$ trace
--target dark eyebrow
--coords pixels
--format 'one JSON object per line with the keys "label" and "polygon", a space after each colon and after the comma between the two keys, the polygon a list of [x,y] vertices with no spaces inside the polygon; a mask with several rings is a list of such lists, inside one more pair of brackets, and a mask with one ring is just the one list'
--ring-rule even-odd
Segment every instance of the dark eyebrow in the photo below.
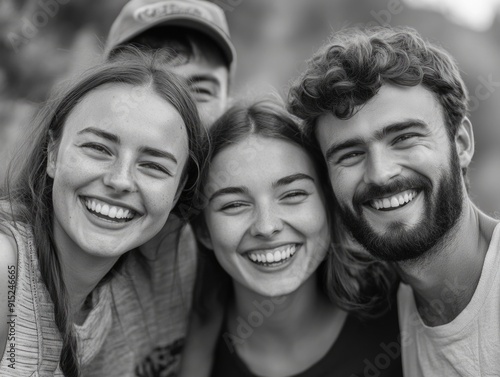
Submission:
{"label": "dark eyebrow", "polygon": [[414,119],[406,121],[400,122],[386,126],[375,134],[375,140],[379,140],[391,133],[395,133],[403,131],[409,128],[418,128],[424,130],[428,130],[427,124],[422,121],[418,120],[412,120]]}
{"label": "dark eyebrow", "polygon": [[216,198],[216,197],[221,196],[227,194],[248,194],[248,189],[245,187],[227,187],[215,191],[211,196],[209,199],[209,202]]}
{"label": "dark eyebrow", "polygon": [[201,82],[210,82],[216,86],[220,86],[221,84],[219,80],[215,77],[211,75],[201,74],[197,75],[194,75],[189,77],[188,82],[190,84],[195,84]]}
{"label": "dark eyebrow", "polygon": [[164,158],[173,161],[176,165],[178,162],[174,155],[169,152],[160,150],[154,148],[146,147],[141,147],[139,150],[140,153],[142,153],[155,157]]}
{"label": "dark eyebrow", "polygon": [[[374,140],[380,140],[389,134],[403,131],[409,128],[418,128],[424,130],[428,129],[427,125],[422,121],[413,119],[405,121],[391,124],[376,132],[374,136]],[[359,137],[353,138],[340,143],[335,143],[330,146],[327,150],[325,154],[325,159],[328,161],[337,153],[342,150],[362,145],[368,143],[365,139]]]}
{"label": "dark eyebrow", "polygon": [[358,137],[358,138],[349,139],[349,140],[339,143],[335,143],[330,146],[327,150],[325,154],[325,157],[326,161],[330,161],[334,155],[342,150],[362,145],[366,142],[365,141],[364,139]]}
{"label": "dark eyebrow", "polygon": [[78,135],[86,133],[91,133],[97,136],[118,144],[120,144],[120,138],[116,135],[106,132],[97,128],[89,127],[82,130],[81,130],[77,133]]}
{"label": "dark eyebrow", "polygon": [[[82,130],[77,133],[78,134],[90,133],[120,145],[120,138],[116,135],[107,132],[97,128],[89,127]],[[177,165],[178,162],[174,155],[168,152],[159,150],[154,148],[146,147],[140,147],[139,152],[150,155],[155,157],[164,158],[171,160]]]}
{"label": "dark eyebrow", "polygon": [[278,180],[272,184],[273,188],[279,187],[280,186],[284,186],[292,183],[298,180],[309,180],[313,182],[315,182],[313,178],[310,176],[306,174],[301,173],[297,173],[297,174],[290,175],[282,178]]}

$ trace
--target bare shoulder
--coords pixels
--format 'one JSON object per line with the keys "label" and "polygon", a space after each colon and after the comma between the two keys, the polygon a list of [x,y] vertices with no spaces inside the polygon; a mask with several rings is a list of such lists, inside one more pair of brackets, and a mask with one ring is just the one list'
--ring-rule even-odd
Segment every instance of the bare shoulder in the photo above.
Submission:
{"label": "bare shoulder", "polygon": [[3,355],[6,343],[8,339],[8,333],[9,327],[8,322],[9,310],[13,307],[13,303],[15,299],[15,290],[17,279],[17,246],[15,240],[12,236],[5,233],[0,230],[0,361]]}
{"label": "bare shoulder", "polygon": [[[15,240],[13,236],[9,234],[5,233],[0,229],[0,267],[4,266],[6,267],[14,265],[17,270],[17,245]],[[0,274],[4,271],[0,271]]]}

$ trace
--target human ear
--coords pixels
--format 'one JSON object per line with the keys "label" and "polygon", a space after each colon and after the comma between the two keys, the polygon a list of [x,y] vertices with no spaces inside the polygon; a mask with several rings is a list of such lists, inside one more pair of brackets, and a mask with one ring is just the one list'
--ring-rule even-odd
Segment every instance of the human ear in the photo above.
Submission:
{"label": "human ear", "polygon": [[459,161],[461,168],[467,168],[471,161],[474,154],[474,137],[473,132],[472,125],[470,121],[466,116],[463,120],[457,130],[455,137],[455,144]]}
{"label": "human ear", "polygon": [[49,176],[54,180],[56,168],[57,154],[57,143],[54,141],[53,136],[51,132],[49,132],[49,141],[47,147],[47,164],[46,171]]}

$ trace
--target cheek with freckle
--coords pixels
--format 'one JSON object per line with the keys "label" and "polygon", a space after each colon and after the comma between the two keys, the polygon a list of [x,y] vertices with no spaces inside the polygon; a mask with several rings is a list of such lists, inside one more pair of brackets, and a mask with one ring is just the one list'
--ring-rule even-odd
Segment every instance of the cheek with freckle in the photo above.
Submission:
{"label": "cheek with freckle", "polygon": [[161,189],[160,193],[156,195],[152,195],[148,200],[148,207],[152,212],[158,216],[167,218],[173,206],[173,202],[175,195],[177,184],[173,184],[168,186]]}

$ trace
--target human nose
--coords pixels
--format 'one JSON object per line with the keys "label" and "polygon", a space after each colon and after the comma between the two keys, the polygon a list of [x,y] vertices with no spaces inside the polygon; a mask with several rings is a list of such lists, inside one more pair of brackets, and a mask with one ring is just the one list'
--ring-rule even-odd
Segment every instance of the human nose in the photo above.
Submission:
{"label": "human nose", "polygon": [[136,183],[135,178],[132,171],[132,163],[124,159],[118,159],[115,163],[109,167],[109,169],[104,176],[103,180],[105,185],[111,188],[117,192],[132,192],[136,190]]}
{"label": "human nose", "polygon": [[401,166],[390,153],[382,148],[375,148],[369,152],[367,158],[367,163],[364,176],[364,180],[366,184],[371,184],[381,186],[385,185],[393,178],[401,173]]}
{"label": "human nose", "polygon": [[268,238],[280,232],[283,228],[283,222],[278,213],[276,208],[271,205],[266,205],[264,206],[260,206],[257,210],[252,224],[251,231],[252,236],[264,238]]}

